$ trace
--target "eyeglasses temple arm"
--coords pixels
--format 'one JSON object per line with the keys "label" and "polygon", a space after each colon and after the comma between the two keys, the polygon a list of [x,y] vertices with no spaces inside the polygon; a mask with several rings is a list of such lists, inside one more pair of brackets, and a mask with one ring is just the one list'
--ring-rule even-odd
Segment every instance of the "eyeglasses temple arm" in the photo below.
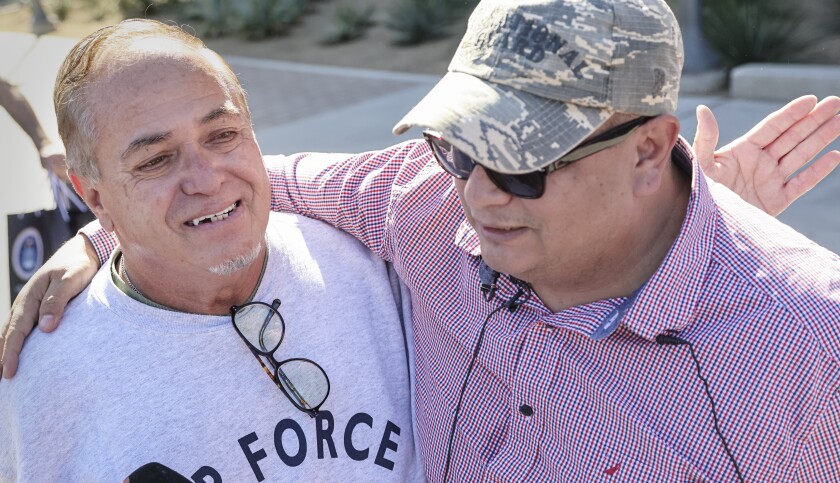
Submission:
{"label": "eyeglasses temple arm", "polygon": [[289,378],[285,374],[278,366],[276,369],[278,377],[280,377],[287,384],[289,389],[301,405],[311,411],[314,411],[311,406],[300,393],[296,388]]}
{"label": "eyeglasses temple arm", "polygon": [[249,349],[257,360],[263,369],[270,378],[277,386],[278,388],[283,389],[280,383],[276,378],[272,372],[266,365],[263,361],[259,354],[250,344],[245,344]]}

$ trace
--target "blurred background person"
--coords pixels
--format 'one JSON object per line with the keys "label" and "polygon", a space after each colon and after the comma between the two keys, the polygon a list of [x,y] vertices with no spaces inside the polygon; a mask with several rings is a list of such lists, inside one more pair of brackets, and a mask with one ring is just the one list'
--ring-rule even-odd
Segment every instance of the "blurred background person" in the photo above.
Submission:
{"label": "blurred background person", "polygon": [[54,140],[47,136],[31,106],[19,89],[0,76],[0,104],[10,115],[13,119],[26,133],[30,138],[38,151],[42,167],[65,181],[68,181],[65,166],[65,151],[63,145],[58,141]]}
{"label": "blurred background person", "polygon": [[31,32],[37,35],[41,35],[55,31],[55,24],[48,18],[40,0],[30,0],[32,11],[32,21]]}

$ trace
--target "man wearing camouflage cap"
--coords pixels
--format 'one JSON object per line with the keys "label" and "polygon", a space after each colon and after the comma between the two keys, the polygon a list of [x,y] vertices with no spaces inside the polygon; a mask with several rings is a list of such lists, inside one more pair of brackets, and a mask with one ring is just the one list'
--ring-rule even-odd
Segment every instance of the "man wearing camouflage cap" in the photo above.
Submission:
{"label": "man wearing camouflage cap", "polygon": [[836,481],[840,450],[840,259],[716,185],[710,187],[679,132],[675,111],[683,56],[679,27],[663,0],[533,0],[521,2],[485,0],[477,7],[447,75],[394,129],[398,134],[413,125],[427,129],[425,137],[449,179],[428,161],[427,146],[410,142],[386,152],[364,154],[325,168],[296,157],[277,167],[275,190],[292,197],[279,203],[348,230],[393,264],[411,289],[416,343],[418,433],[427,474],[432,481],[591,481],[605,477],[628,481]]}
{"label": "man wearing camouflage cap", "polygon": [[[271,169],[274,209],[298,211],[346,230],[394,265],[411,292],[416,355],[416,414],[420,447],[430,481],[590,481],[609,477],[625,481],[831,481],[837,479],[840,412],[840,262],[837,257],[704,178],[674,116],[683,58],[679,29],[667,5],[661,0],[535,0],[520,2],[485,0],[477,8],[447,75],[394,129],[399,133],[414,125],[426,128],[425,140],[327,163],[314,154],[278,159]],[[802,157],[782,135],[764,146],[784,159]],[[837,99],[831,99],[833,121],[825,121],[836,130]],[[836,165],[837,152],[817,162]]]}
{"label": "man wearing camouflage cap", "polygon": [[[608,476],[627,481],[837,480],[840,449],[840,261],[832,254],[717,187],[708,187],[679,131],[675,111],[683,56],[679,27],[664,1],[484,1],[478,6],[446,76],[395,128],[396,133],[420,125],[443,169],[452,175],[463,212],[451,208],[455,197],[445,182],[402,193],[415,179],[429,175],[409,161],[416,156],[409,146],[395,180],[385,233],[365,238],[396,260],[428,260],[424,266],[400,266],[419,293],[412,299],[424,315],[417,338],[419,394],[418,417],[427,469],[433,479],[529,481],[590,481]],[[472,280],[482,279],[491,303],[478,299]],[[361,192],[362,204],[374,196]]]}

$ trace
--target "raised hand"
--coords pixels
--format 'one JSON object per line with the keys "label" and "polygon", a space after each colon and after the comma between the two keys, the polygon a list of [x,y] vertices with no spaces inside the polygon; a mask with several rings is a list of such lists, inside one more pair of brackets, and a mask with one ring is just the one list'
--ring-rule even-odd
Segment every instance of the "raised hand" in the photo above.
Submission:
{"label": "raised hand", "polygon": [[65,166],[66,157],[65,150],[61,144],[48,143],[39,150],[39,154],[42,167],[46,170],[56,175],[64,182],[70,182]]}
{"label": "raised hand", "polygon": [[708,107],[700,105],[697,109],[698,127],[694,142],[694,148],[701,168],[707,176],[731,189],[746,201],[774,216],[782,212],[794,201],[816,185],[840,164],[840,152],[832,151],[823,155],[802,171],[793,175],[840,135],[840,98],[831,96],[818,103],[816,96],[803,96],[789,103],[781,109],[769,115],[746,134],[727,145],[715,151],[718,140],[718,127],[714,116]]}

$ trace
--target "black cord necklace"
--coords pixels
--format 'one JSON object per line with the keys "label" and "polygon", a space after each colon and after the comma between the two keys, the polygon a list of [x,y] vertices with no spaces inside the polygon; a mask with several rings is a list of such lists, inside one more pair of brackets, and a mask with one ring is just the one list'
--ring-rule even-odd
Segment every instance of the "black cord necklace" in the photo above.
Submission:
{"label": "black cord necklace", "polygon": [[744,479],[738,464],[727,443],[727,442],[720,429],[715,403],[711,393],[709,384],[702,374],[700,364],[693,347],[690,341],[683,339],[672,334],[661,334],[656,337],[656,342],[661,345],[687,345],[696,368],[697,374],[704,387],[706,395],[710,403],[715,431],[735,471],[739,481],[743,483]]}
{"label": "black cord necklace", "polygon": [[[448,440],[446,457],[444,471],[443,482],[447,483],[450,468],[455,432],[457,426],[464,395],[469,382],[470,377],[482,345],[485,333],[489,320],[498,312],[506,308],[511,312],[515,311],[519,306],[527,302],[531,295],[531,291],[529,286],[523,282],[513,279],[518,289],[512,298],[499,306],[489,313],[483,322],[478,337],[459,395]],[[522,301],[518,300],[524,295],[527,296]]]}

